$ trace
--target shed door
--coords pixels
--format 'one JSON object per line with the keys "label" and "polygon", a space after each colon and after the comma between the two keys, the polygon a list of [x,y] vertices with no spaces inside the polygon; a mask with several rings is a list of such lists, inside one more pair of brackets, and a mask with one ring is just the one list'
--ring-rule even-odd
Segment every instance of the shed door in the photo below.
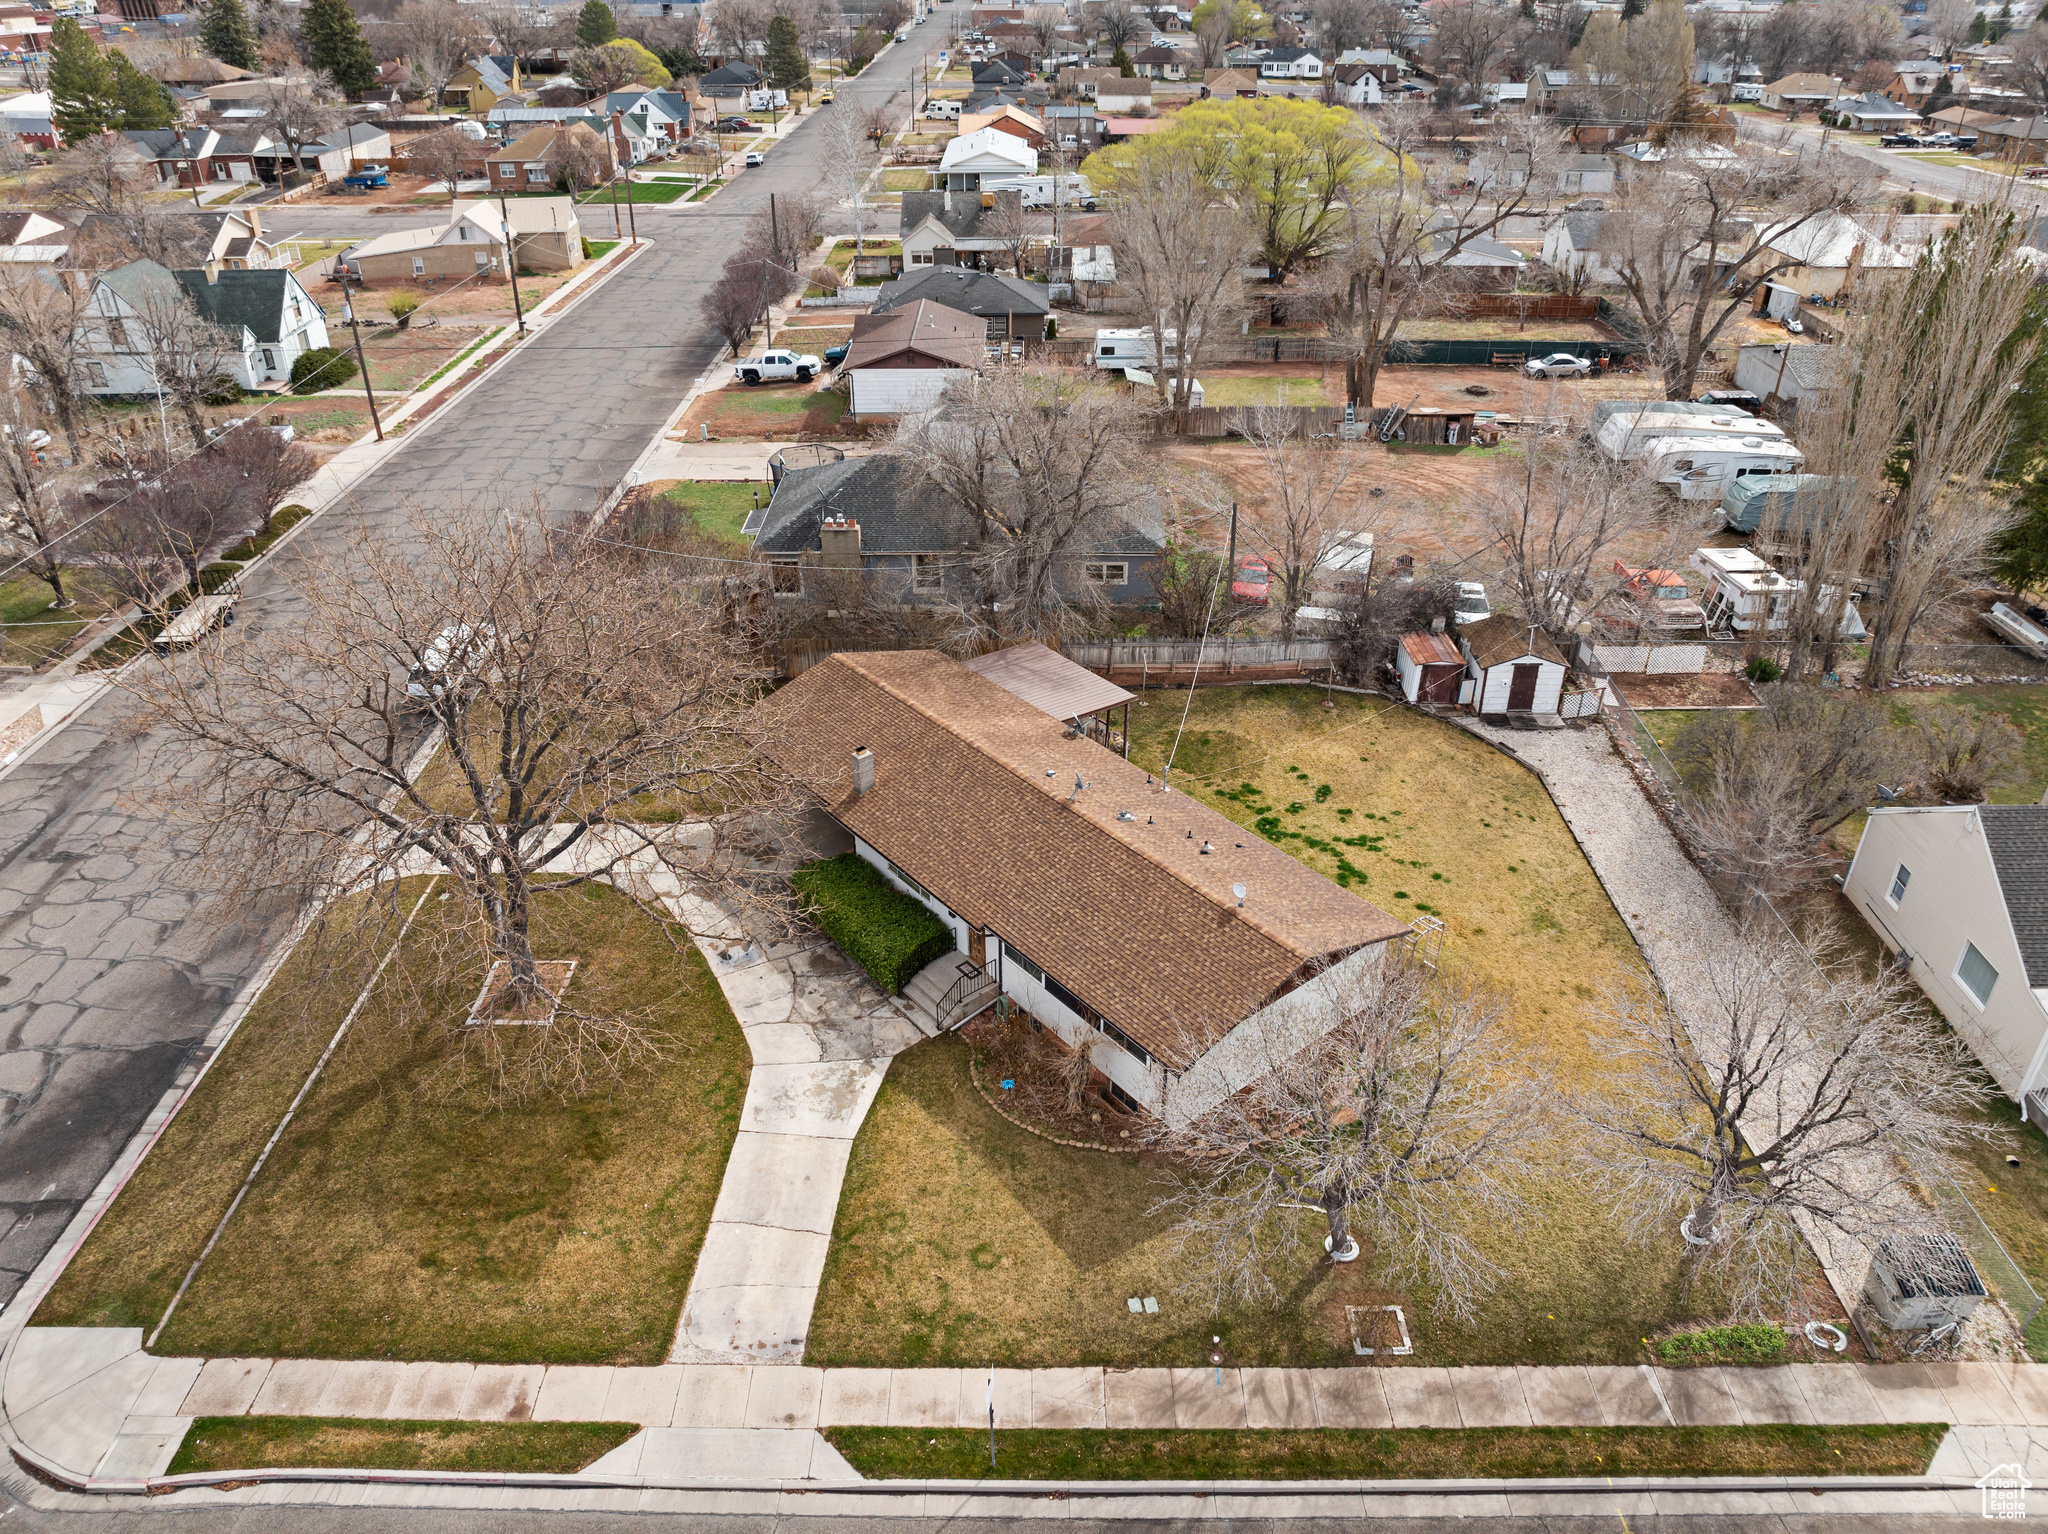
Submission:
{"label": "shed door", "polygon": [[1424,667],[1423,701],[1439,704],[1454,704],[1458,701],[1459,685],[1463,677],[1463,669],[1446,666]]}
{"label": "shed door", "polygon": [[1517,663],[1513,669],[1507,707],[1510,712],[1528,711],[1533,707],[1541,666],[1536,663]]}

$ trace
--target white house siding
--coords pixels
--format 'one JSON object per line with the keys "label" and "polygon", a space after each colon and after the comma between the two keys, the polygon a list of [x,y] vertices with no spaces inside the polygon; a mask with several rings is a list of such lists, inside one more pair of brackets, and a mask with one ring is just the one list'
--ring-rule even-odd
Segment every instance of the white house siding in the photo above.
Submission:
{"label": "white house siding", "polygon": [[1170,1125],[1181,1126],[1197,1118],[1230,1095],[1268,1074],[1273,1063],[1290,1058],[1329,1032],[1339,1019],[1338,999],[1347,988],[1375,984],[1385,957],[1385,944],[1375,944],[1357,952],[1241,1022],[1170,1084],[1163,1116]]}
{"label": "white house siding", "polygon": [[854,370],[850,375],[850,413],[856,417],[874,414],[907,414],[929,409],[937,404],[947,385],[965,371],[958,369],[875,368]]}
{"label": "white house siding", "polygon": [[[1507,712],[1516,662],[1503,662],[1484,671],[1484,688],[1480,709],[1481,714],[1494,714]],[[1531,707],[1531,712],[1554,713],[1559,708],[1565,669],[1556,663],[1536,661],[1523,661],[1541,666]]]}
{"label": "white house siding", "polygon": [[909,882],[909,876],[894,867],[883,854],[856,836],[854,840],[855,852],[879,870],[894,887],[918,900],[940,918],[952,932],[956,950],[964,952],[968,951],[971,926],[927,891]]}
{"label": "white house siding", "polygon": [[[1844,885],[1845,894],[1889,948],[1910,954],[1913,977],[2005,1092],[2016,1101],[2042,1085],[2040,1057],[2048,1037],[2048,1006],[2030,989],[1990,854],[1972,807],[1872,810]],[[1967,943],[1972,943],[1999,973],[1988,1006],[1980,1006],[1954,976]],[[1897,909],[1887,898],[1898,867],[1904,863],[1912,875]]]}
{"label": "white house siding", "polygon": [[[991,943],[991,959],[997,961],[1000,987],[1030,1015],[1053,1030],[1070,1049],[1085,1039],[1092,1048],[1094,1064],[1113,1082],[1152,1113],[1159,1113],[1164,1101],[1164,1069],[1155,1061],[1142,1063],[1115,1040],[1067,1006],[1017,962],[1020,951],[998,941]],[[1029,962],[1038,963],[1036,956],[1023,955]]]}

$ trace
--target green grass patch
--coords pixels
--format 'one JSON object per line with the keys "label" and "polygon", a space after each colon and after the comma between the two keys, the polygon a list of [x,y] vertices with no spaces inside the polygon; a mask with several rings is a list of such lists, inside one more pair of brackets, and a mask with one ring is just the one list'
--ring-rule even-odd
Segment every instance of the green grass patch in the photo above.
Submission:
{"label": "green grass patch", "polygon": [[1323,383],[1319,379],[1297,376],[1222,376],[1202,379],[1205,406],[1242,408],[1277,405],[1292,406],[1326,406],[1332,402]]}
{"label": "green grass patch", "polygon": [[[628,202],[636,204],[668,204],[684,198],[688,185],[678,182],[632,182],[618,189],[617,201],[622,205]],[[608,186],[593,190],[577,199],[579,205],[610,204],[614,201],[612,188]]]}
{"label": "green grass patch", "polygon": [[765,504],[769,495],[769,487],[747,482],[706,482],[684,481],[661,492],[660,500],[685,508],[697,526],[714,535],[733,543],[744,543],[742,529],[745,521],[758,504]]}
{"label": "green grass patch", "polygon": [[998,1430],[995,1466],[991,1470],[987,1433],[976,1429],[827,1427],[823,1434],[865,1478],[878,1479],[1013,1480],[1351,1480],[1490,1479],[1676,1476],[1902,1476],[1923,1474],[1948,1428],[1932,1423],[1895,1425],[1635,1428],[1511,1428],[1376,1430]]}
{"label": "green grass patch", "polygon": [[850,852],[801,867],[791,878],[806,915],[883,989],[897,994],[920,970],[953,949],[953,934],[925,905],[894,887],[879,870],[856,853]]}
{"label": "green grass patch", "polygon": [[228,560],[246,563],[266,551],[288,531],[313,513],[311,509],[301,504],[293,503],[278,509],[273,515],[270,533],[253,535],[227,551],[223,557]]}
{"label": "green grass patch", "polygon": [[[751,1058],[736,1022],[694,944],[675,949],[664,931],[612,890],[594,887],[541,892],[535,909],[540,956],[580,959],[567,1000],[595,1011],[635,1007],[675,1045],[670,1059],[607,1092],[492,1111],[433,1092],[454,1033],[483,981],[480,960],[422,996],[404,985],[407,957],[391,966],[192,1285],[160,1342],[169,1354],[655,1365],[665,1359],[738,1123]],[[39,1309],[45,1325],[154,1326],[381,954],[366,952],[303,999],[307,953],[289,961]],[[423,953],[456,907],[429,901],[411,944]]]}
{"label": "green grass patch", "polygon": [[879,179],[878,190],[899,192],[929,189],[933,183],[930,169],[915,167],[902,167],[883,170]]}
{"label": "green grass patch", "polygon": [[622,244],[622,240],[615,239],[611,240],[586,240],[590,253],[590,260],[601,259]]}
{"label": "green grass patch", "polygon": [[575,1474],[641,1430],[634,1423],[418,1421],[245,1415],[195,1419],[166,1472],[172,1475],[220,1471],[295,1468],[425,1470],[513,1473]]}
{"label": "green grass patch", "polygon": [[717,392],[708,418],[714,430],[722,434],[747,435],[757,431],[819,431],[836,425],[844,416],[848,402],[847,395],[833,390],[801,386],[748,388],[738,384]]}
{"label": "green grass patch", "polygon": [[61,610],[50,607],[54,597],[47,583],[20,570],[0,578],[0,664],[36,666],[63,652],[83,628],[120,604],[120,597],[100,572],[84,568],[66,567],[63,573],[66,594],[73,604]]}
{"label": "green grass patch", "polygon": [[[503,330],[504,326],[494,326],[485,331],[480,337],[461,350],[456,356],[434,373],[415,387],[422,390],[432,386],[460,365],[480,348]],[[607,246],[618,242],[606,242]]]}
{"label": "green grass patch", "polygon": [[1706,1364],[1727,1363],[1766,1364],[1778,1362],[1784,1356],[1786,1339],[1783,1329],[1769,1323],[1740,1323],[1727,1326],[1700,1328],[1677,1332],[1656,1340],[1654,1347],[1659,1359],[1668,1364]]}
{"label": "green grass patch", "polygon": [[713,178],[688,195],[686,200],[692,202],[699,201],[709,197],[724,185],[725,181],[720,178]]}

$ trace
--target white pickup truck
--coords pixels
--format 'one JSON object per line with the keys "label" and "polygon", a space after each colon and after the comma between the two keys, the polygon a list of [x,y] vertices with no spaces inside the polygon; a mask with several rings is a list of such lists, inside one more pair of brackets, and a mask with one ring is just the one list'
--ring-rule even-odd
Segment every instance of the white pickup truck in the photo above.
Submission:
{"label": "white pickup truck", "polygon": [[743,359],[734,364],[734,376],[750,387],[765,381],[793,380],[806,383],[823,371],[823,360],[818,356],[783,350],[770,350],[755,357]]}

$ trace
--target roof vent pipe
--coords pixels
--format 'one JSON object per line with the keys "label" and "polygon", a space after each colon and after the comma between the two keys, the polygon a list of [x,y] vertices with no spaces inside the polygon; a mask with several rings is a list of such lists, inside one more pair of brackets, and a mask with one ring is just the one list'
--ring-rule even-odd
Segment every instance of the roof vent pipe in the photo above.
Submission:
{"label": "roof vent pipe", "polygon": [[872,751],[864,746],[854,750],[852,754],[853,784],[853,795],[857,798],[873,790],[876,782],[875,761]]}

